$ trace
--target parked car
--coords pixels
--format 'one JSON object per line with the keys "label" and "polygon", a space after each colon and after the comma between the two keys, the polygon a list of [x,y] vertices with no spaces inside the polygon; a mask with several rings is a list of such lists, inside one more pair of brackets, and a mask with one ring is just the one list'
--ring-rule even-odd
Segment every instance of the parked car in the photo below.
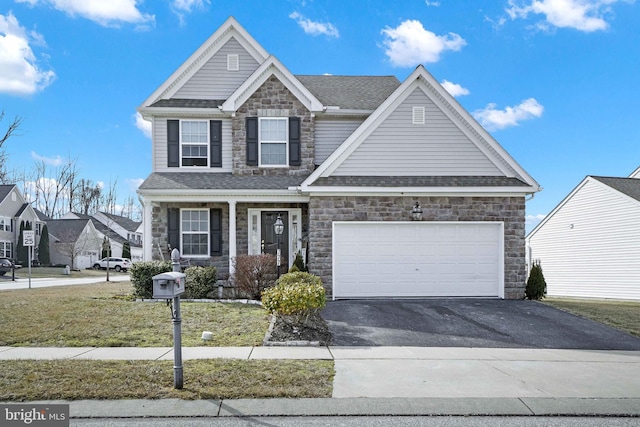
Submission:
{"label": "parked car", "polygon": [[100,260],[96,262],[93,266],[94,269],[106,269],[108,264],[109,269],[113,269],[118,272],[122,271],[125,272],[131,267],[131,263],[130,259],[124,258],[112,257],[108,257]]}
{"label": "parked car", "polygon": [[0,260],[0,276],[4,276],[7,272],[11,272],[13,270],[11,269],[16,269],[21,267],[20,265],[16,265],[11,259],[3,257],[1,257]]}

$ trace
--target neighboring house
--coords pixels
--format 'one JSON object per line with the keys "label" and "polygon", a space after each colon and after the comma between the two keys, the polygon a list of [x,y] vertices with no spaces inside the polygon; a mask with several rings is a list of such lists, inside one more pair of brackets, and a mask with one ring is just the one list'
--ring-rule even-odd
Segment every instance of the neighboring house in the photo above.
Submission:
{"label": "neighboring house", "polygon": [[108,238],[111,244],[111,256],[118,257],[122,257],[124,242],[129,240],[131,251],[131,262],[142,261],[143,257],[142,245],[141,222],[132,221],[128,218],[102,212],[98,212],[92,216],[74,212],[69,212],[62,217],[66,219],[78,219],[91,220],[94,227],[100,235],[101,239]]}
{"label": "neighboring house", "polygon": [[587,298],[603,298],[640,300],[640,190],[640,168],[627,178],[588,176],[526,236],[529,261],[540,260],[547,287],[547,295]]}
{"label": "neighboring house", "polygon": [[[336,298],[385,297],[468,296],[522,298],[526,279],[525,250],[525,197],[541,189],[535,181],[421,65],[402,83],[390,76],[293,75],[280,61],[267,52],[231,17],[158,88],[137,109],[152,125],[152,172],[138,189],[144,208],[144,260],[169,258],[169,248],[179,248],[182,255],[194,262],[216,266],[222,278],[233,269],[233,258],[240,254],[275,253],[279,243],[272,226],[280,214],[286,229],[280,241],[285,271],[298,251],[306,257],[309,270],[321,277],[329,294]],[[422,210],[422,221],[412,221],[412,210],[418,202]]]}
{"label": "neighboring house", "polygon": [[35,232],[35,244],[33,250],[33,259],[36,260],[38,255],[37,250],[44,222],[39,217],[36,211],[24,198],[16,185],[12,184],[0,185],[0,257],[4,257],[12,259],[16,259],[16,251],[20,236],[20,224],[29,222]]}
{"label": "neighboring house", "polygon": [[69,265],[71,269],[78,270],[91,268],[101,255],[102,236],[96,229],[93,222],[88,218],[81,219],[54,219],[47,221],[47,227],[49,235],[51,265]]}

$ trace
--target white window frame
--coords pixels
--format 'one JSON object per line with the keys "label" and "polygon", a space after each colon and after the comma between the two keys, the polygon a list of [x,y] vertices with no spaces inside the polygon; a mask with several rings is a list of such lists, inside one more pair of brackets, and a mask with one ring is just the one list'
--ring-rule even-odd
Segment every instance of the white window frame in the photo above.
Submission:
{"label": "white window frame", "polygon": [[[288,117],[258,117],[258,153],[259,167],[266,168],[283,168],[288,167],[289,161],[289,122]],[[262,163],[262,143],[269,144],[282,144],[285,148],[285,160],[283,164],[266,164]],[[269,140],[262,140],[262,125],[264,121],[272,121],[270,120],[285,121],[285,141]]]}
{"label": "white window frame", "polygon": [[302,251],[302,210],[298,208],[290,209],[266,208],[268,209],[248,209],[248,230],[249,234],[248,243],[248,255],[258,255],[262,253],[261,238],[261,217],[262,212],[288,212],[288,222],[286,226],[289,231],[289,266],[293,265],[295,255],[298,251]]}
{"label": "white window frame", "polygon": [[[180,254],[186,257],[193,258],[209,258],[211,251],[210,244],[211,246],[211,234],[210,213],[209,209],[185,208],[180,210],[180,246],[184,251]],[[206,220],[207,228],[207,232],[197,231],[184,231],[183,223],[184,213],[188,211],[191,212],[204,212]],[[193,235],[197,235],[206,234],[206,240],[207,248],[205,254],[189,254],[184,252],[185,245],[184,244],[184,237],[186,234]]]}
{"label": "white window frame", "polygon": [[[180,156],[180,167],[185,168],[202,168],[209,167],[211,161],[210,156],[210,139],[211,141],[209,121],[205,120],[180,120],[179,138]],[[207,140],[206,142],[198,142],[183,141],[183,127],[186,122],[191,123],[204,123],[205,125]],[[184,165],[183,163],[185,156],[183,152],[183,148],[185,145],[196,146],[204,146],[206,153],[206,165]],[[205,158],[203,157],[196,157],[199,158]],[[188,158],[194,158],[193,156]]]}
{"label": "white window frame", "polygon": [[[0,256],[12,259],[13,257],[13,243],[10,241],[0,241]],[[7,249],[8,246],[8,251]]]}
{"label": "white window frame", "polygon": [[8,217],[0,216],[0,231],[10,232],[13,231],[12,223],[12,219]]}

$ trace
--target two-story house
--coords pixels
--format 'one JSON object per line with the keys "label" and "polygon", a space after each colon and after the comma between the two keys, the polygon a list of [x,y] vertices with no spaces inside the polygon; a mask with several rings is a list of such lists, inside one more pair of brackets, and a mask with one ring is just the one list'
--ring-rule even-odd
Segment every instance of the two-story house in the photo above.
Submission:
{"label": "two-story house", "polygon": [[[144,118],[152,122],[153,171],[138,190],[144,209],[144,259],[169,258],[169,248],[179,248],[183,257],[217,266],[222,276],[231,271],[235,255],[272,252],[280,245],[288,266],[297,252],[305,254],[310,272],[319,275],[333,298],[460,296],[522,298],[526,277],[525,254],[525,197],[540,190],[539,185],[421,65],[402,82],[391,76],[294,75],[276,58],[268,53],[234,18],[230,18],[137,108]],[[275,234],[273,224],[279,216],[286,227],[280,241]]]}
{"label": "two-story house", "polygon": [[20,226],[22,222],[31,224],[31,229],[35,231],[35,244],[33,250],[33,260],[37,259],[37,250],[44,222],[40,220],[35,210],[25,199],[15,184],[0,185],[0,257],[4,257],[12,259],[17,259],[16,250],[19,242],[20,234]]}

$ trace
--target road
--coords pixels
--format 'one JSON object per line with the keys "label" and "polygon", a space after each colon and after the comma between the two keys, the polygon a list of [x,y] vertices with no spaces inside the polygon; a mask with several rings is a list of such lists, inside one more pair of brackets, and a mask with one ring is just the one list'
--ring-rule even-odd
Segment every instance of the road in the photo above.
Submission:
{"label": "road", "polygon": [[469,417],[454,416],[403,417],[389,417],[368,416],[364,417],[243,417],[223,418],[219,417],[205,418],[103,419],[71,419],[70,426],[78,427],[123,427],[207,427],[211,426],[222,427],[322,427],[386,427],[390,426],[399,427],[535,427],[543,426],[548,427],[630,427],[640,426],[640,418],[596,417],[492,417],[485,416]]}
{"label": "road", "polygon": [[[31,278],[31,288],[39,288],[57,286],[82,285],[87,284],[104,282],[106,279],[106,271],[103,276],[76,278],[69,277],[59,278]],[[12,282],[10,275],[0,276],[0,290],[29,289],[29,284],[28,273],[21,271],[19,278]],[[109,280],[113,282],[127,281],[131,280],[128,274],[110,272],[109,276]]]}

